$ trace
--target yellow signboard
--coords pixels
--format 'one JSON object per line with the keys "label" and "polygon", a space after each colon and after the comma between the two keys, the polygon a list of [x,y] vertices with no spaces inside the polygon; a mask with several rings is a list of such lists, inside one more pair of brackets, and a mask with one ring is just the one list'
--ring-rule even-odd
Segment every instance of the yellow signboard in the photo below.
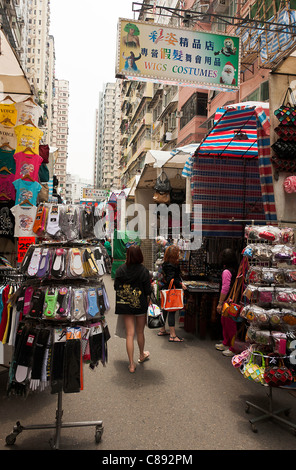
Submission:
{"label": "yellow signboard", "polygon": [[232,35],[224,35],[166,26],[156,23],[150,23],[123,19],[119,19],[118,28],[116,76],[139,80],[148,80],[163,83],[226,91],[233,91],[239,89],[240,73],[240,38]]}

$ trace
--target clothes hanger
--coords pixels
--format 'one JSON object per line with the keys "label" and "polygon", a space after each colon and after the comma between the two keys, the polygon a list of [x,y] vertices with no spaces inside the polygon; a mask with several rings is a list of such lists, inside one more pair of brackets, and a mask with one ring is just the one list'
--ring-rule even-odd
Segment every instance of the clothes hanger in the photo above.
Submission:
{"label": "clothes hanger", "polygon": [[14,147],[11,147],[8,142],[5,143],[0,146],[1,149],[5,147],[7,147],[12,150],[16,150],[12,148]]}
{"label": "clothes hanger", "polygon": [[9,196],[8,196],[4,193],[0,193],[0,197],[4,197],[9,200],[10,200]]}
{"label": "clothes hanger", "polygon": [[33,151],[33,149],[29,147],[25,147],[27,148],[24,150],[23,149],[23,153],[31,152],[32,153],[35,155],[37,154]]}
{"label": "clothes hanger", "polygon": [[33,206],[33,205],[28,199],[24,199],[19,205],[22,205],[20,206],[25,205],[29,205]]}
{"label": "clothes hanger", "polygon": [[29,97],[22,102],[24,103],[28,101],[31,101],[35,106],[36,104],[32,97]]}
{"label": "clothes hanger", "polygon": [[4,166],[0,169],[0,173],[3,171],[5,171],[11,174],[14,174],[5,166]]}
{"label": "clothes hanger", "polygon": [[14,100],[8,95],[0,102],[3,103],[3,101],[10,99],[14,104],[15,102],[15,100]]}
{"label": "clothes hanger", "polygon": [[23,124],[24,125],[31,125],[36,128],[35,124],[33,123],[31,119],[26,120]]}
{"label": "clothes hanger", "polygon": [[22,178],[20,179],[24,180],[28,180],[28,179],[33,182],[35,182],[35,180],[29,175],[27,175]]}
{"label": "clothes hanger", "polygon": [[5,118],[2,122],[1,120],[1,124],[6,125],[4,124],[10,123],[13,127],[14,125],[10,119],[9,118]]}

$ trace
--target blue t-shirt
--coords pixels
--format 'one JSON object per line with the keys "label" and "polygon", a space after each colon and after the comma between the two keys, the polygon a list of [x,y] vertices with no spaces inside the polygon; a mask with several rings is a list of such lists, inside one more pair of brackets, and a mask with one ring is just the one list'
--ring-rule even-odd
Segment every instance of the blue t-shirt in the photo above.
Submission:
{"label": "blue t-shirt", "polygon": [[13,184],[16,190],[16,194],[15,203],[16,205],[21,203],[26,199],[28,199],[31,204],[36,205],[37,205],[37,197],[42,187],[39,182],[35,181],[29,181],[21,179],[18,179],[13,182]]}

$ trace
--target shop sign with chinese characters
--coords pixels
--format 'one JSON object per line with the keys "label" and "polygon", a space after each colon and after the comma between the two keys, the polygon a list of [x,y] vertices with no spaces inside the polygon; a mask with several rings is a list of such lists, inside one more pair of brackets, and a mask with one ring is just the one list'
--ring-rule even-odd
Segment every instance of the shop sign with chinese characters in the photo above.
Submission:
{"label": "shop sign with chinese characters", "polygon": [[116,76],[130,79],[156,82],[226,91],[233,91],[239,89],[240,75],[240,38],[232,35],[224,35],[193,30],[170,27],[154,23],[149,23],[124,19],[119,19],[118,26]]}

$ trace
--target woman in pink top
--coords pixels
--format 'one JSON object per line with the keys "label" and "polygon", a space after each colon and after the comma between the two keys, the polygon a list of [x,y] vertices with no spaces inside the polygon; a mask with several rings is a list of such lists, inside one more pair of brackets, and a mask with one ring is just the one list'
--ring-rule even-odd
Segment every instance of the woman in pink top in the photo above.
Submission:
{"label": "woman in pink top", "polygon": [[[235,253],[232,249],[226,248],[222,253],[222,264],[223,268],[222,277],[222,281],[219,300],[217,307],[217,311],[220,315],[222,312],[222,307],[224,302],[228,296],[235,279],[237,272],[237,261]],[[221,321],[222,327],[223,339],[222,343],[216,344],[216,349],[222,351],[222,354],[230,357],[234,355],[234,351],[231,345],[232,341],[235,336],[237,331],[236,322],[230,317],[225,317],[221,315]]]}

